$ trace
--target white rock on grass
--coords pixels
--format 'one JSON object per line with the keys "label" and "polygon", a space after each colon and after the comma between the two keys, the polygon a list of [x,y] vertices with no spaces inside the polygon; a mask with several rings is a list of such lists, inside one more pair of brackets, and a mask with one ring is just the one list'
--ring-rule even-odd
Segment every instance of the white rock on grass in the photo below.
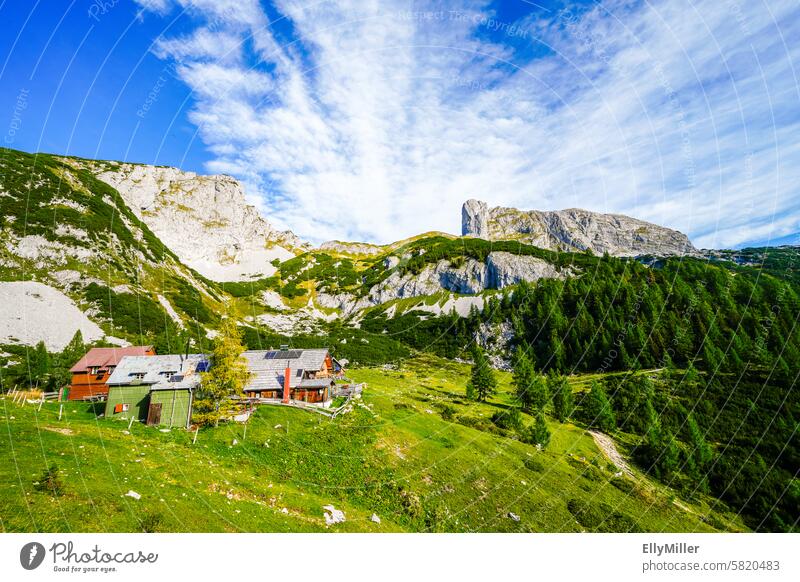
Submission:
{"label": "white rock on grass", "polygon": [[345,520],[345,515],[343,511],[337,509],[332,505],[327,505],[322,507],[325,510],[324,515],[325,521],[328,526],[344,522]]}
{"label": "white rock on grass", "polygon": [[141,495],[133,490],[129,490],[125,495],[134,499],[137,500],[141,499]]}
{"label": "white rock on grass", "polygon": [[380,518],[377,514],[373,513],[370,519],[373,522],[379,524],[381,523],[381,519]]}

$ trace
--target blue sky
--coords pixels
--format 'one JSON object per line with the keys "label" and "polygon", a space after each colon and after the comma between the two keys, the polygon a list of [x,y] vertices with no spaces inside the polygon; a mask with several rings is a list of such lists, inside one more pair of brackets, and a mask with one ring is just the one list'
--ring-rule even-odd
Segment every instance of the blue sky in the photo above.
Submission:
{"label": "blue sky", "polygon": [[335,239],[387,242],[429,230],[460,231],[460,205],[467,197],[525,209],[581,208],[627,214],[687,232],[698,247],[733,247],[756,241],[789,240],[800,230],[800,9],[796,1],[688,0],[584,2],[352,0],[324,1],[278,0],[125,0],[0,2],[0,125],[5,147],[170,165],[193,171],[231,174],[244,181],[249,198],[274,223],[312,241]]}

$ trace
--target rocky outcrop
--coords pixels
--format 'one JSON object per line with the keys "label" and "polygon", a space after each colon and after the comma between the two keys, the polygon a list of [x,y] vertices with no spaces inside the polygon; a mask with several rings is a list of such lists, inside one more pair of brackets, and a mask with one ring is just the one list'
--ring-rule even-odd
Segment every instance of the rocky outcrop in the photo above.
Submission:
{"label": "rocky outcrop", "polygon": [[277,231],[259,213],[255,207],[247,204],[241,184],[232,177],[223,175],[203,176],[173,168],[128,164],[105,164],[99,161],[93,169],[98,178],[115,188],[130,208],[182,262],[208,278],[218,281],[240,281],[274,274],[276,268],[270,263],[276,259],[282,261],[294,256],[294,249],[302,246],[301,241],[289,231]]}
{"label": "rocky outcrop", "polygon": [[545,278],[562,278],[570,273],[566,271],[560,271],[553,265],[541,259],[530,256],[520,256],[505,252],[496,251],[489,254],[484,263],[471,258],[465,260],[461,266],[455,266],[449,261],[444,259],[427,265],[418,273],[402,273],[397,269],[385,280],[371,288],[366,296],[360,298],[348,293],[336,294],[319,293],[316,302],[323,307],[339,309],[345,314],[350,314],[372,306],[380,305],[396,299],[429,296],[445,291],[465,295],[477,295],[489,289],[500,289],[525,281],[530,282]]}
{"label": "rocky outcrop", "polygon": [[372,256],[380,254],[385,250],[383,247],[366,243],[352,243],[337,241],[328,241],[323,243],[319,247],[320,250],[330,251],[341,254],[357,256]]}
{"label": "rocky outcrop", "polygon": [[489,238],[489,218],[490,214],[488,206],[485,202],[473,199],[465,201],[462,207],[462,235],[467,236],[474,236],[480,238]]}
{"label": "rocky outcrop", "polygon": [[501,207],[489,208],[486,203],[476,200],[469,200],[462,206],[462,234],[490,240],[516,240],[545,249],[580,252],[589,249],[596,254],[608,253],[614,256],[633,256],[650,255],[663,256],[699,254],[686,235],[677,231],[619,214],[602,214],[574,208],[560,211],[524,211]]}
{"label": "rocky outcrop", "polygon": [[568,273],[559,271],[555,266],[544,260],[531,256],[524,256],[500,251],[496,251],[489,254],[486,261],[489,288],[498,289],[517,284],[523,281],[530,282],[545,278],[561,278]]}

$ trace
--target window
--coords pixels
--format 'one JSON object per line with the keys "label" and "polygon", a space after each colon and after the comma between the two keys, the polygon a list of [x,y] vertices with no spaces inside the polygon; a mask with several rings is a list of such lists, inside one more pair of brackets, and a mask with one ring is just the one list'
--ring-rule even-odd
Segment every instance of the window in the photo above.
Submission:
{"label": "window", "polygon": [[99,366],[92,366],[90,367],[89,368],[89,373],[92,375],[97,375],[99,371]]}
{"label": "window", "polygon": [[145,378],[145,373],[143,372],[134,372],[129,374],[129,377],[135,379],[141,380]]}
{"label": "window", "polygon": [[177,371],[162,371],[158,373],[164,377],[168,379],[172,377],[173,375],[177,374]]}

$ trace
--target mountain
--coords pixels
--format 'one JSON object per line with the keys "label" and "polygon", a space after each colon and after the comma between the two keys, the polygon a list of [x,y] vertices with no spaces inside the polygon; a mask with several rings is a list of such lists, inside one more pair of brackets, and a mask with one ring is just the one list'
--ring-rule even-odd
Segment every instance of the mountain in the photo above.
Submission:
{"label": "mountain", "polygon": [[0,341],[20,341],[29,345],[44,340],[50,349],[59,349],[80,329],[87,341],[100,340],[118,344],[150,338],[190,324],[203,338],[224,310],[221,296],[215,284],[187,266],[132,210],[118,191],[96,177],[92,161],[0,149],[0,290],[4,299],[0,315]]}
{"label": "mountain", "polygon": [[275,271],[272,261],[280,262],[294,256],[304,244],[290,231],[277,231],[263,218],[255,207],[247,204],[242,186],[235,178],[223,175],[202,176],[174,168],[80,160],[73,160],[71,164],[89,169],[98,178],[117,190],[133,213],[153,231],[178,257],[182,262],[211,280],[220,281],[238,281],[272,275]]}
{"label": "mountain", "polygon": [[492,240],[516,240],[545,249],[582,252],[588,249],[597,254],[607,253],[613,256],[628,257],[645,255],[666,256],[697,255],[697,251],[686,236],[680,232],[622,215],[597,213],[579,209],[569,209],[558,211],[523,211],[511,208],[495,207],[491,208],[484,202],[472,199],[463,204],[462,211],[462,235]]}
{"label": "mountain", "polygon": [[[800,499],[795,476],[800,457],[796,428],[800,410],[796,387],[800,358],[798,251],[796,247],[697,252],[683,234],[626,217],[571,210],[549,213],[494,209],[473,200],[464,205],[465,237],[430,232],[385,246],[333,241],[311,249],[288,232],[278,232],[246,202],[240,185],[231,178],[199,176],[177,170],[0,149],[0,389],[29,385],[54,387],[61,375],[47,371],[48,350],[64,372],[65,345],[77,330],[92,344],[154,343],[161,354],[206,349],[224,317],[234,318],[251,350],[286,344],[300,348],[326,346],[372,387],[365,400],[382,416],[368,447],[380,461],[411,458],[391,452],[410,436],[380,427],[417,427],[420,446],[413,467],[443,466],[441,494],[484,497],[483,458],[512,444],[513,464],[497,463],[497,484],[511,480],[520,456],[537,454],[527,440],[531,417],[515,428],[503,420],[517,401],[511,375],[502,371],[502,391],[481,404],[464,397],[474,348],[479,345],[495,368],[506,369],[524,353],[533,369],[555,382],[565,377],[574,388],[576,408],[568,423],[558,423],[542,474],[561,463],[564,478],[549,484],[553,492],[581,479],[566,508],[557,494],[541,506],[533,495],[525,511],[541,512],[539,524],[572,515],[580,526],[623,529],[637,525],[626,518],[605,526],[606,506],[592,514],[591,500],[610,483],[627,496],[631,484],[611,481],[617,469],[591,469],[562,438],[579,439],[588,450],[596,450],[586,429],[610,434],[647,481],[637,496],[661,488],[665,515],[702,498],[702,522],[716,529],[731,529],[720,516],[733,512],[752,530],[793,531]],[[439,493],[427,494],[427,476],[410,491],[365,489],[358,503],[397,493],[387,512],[405,507],[415,513],[399,525],[417,530],[442,518]],[[328,457],[336,438],[317,440],[310,424],[308,442],[321,447],[296,476],[300,481],[329,482],[339,492],[337,467],[313,464]],[[448,465],[452,448],[460,453],[478,436],[487,448]],[[613,413],[600,428],[591,405],[606,399]],[[471,485],[450,484],[450,476],[472,471]],[[477,530],[498,517],[488,512],[468,527]],[[636,522],[647,528],[670,527],[668,521]],[[462,425],[445,443],[436,435]],[[265,459],[274,459],[275,449],[258,446]],[[641,509],[633,504],[624,512],[636,517]],[[263,429],[280,424],[270,416]]]}

